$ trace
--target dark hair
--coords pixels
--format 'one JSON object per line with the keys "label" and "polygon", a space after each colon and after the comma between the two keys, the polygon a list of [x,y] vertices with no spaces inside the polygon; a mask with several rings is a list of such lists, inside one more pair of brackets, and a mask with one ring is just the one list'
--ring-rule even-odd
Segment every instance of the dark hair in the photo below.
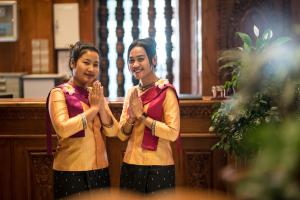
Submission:
{"label": "dark hair", "polygon": [[93,45],[88,43],[84,43],[84,42],[79,41],[74,44],[75,45],[70,45],[70,54],[69,63],[69,67],[71,70],[72,72],[71,64],[72,62],[76,63],[81,56],[88,51],[92,51],[96,52],[100,57],[100,53],[99,50]]}
{"label": "dark hair", "polygon": [[[149,60],[150,64],[154,64],[152,63],[152,59],[156,56],[156,43],[154,39],[150,38],[146,38],[142,39],[138,39],[133,41],[130,45],[128,49],[127,56],[127,60],[129,60],[129,56],[131,51],[134,47],[143,47],[145,50]],[[153,66],[156,67],[156,65]]]}

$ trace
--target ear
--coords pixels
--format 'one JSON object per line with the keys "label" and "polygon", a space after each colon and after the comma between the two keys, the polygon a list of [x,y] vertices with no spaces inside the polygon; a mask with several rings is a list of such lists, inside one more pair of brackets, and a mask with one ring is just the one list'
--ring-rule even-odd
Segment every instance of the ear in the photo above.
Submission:
{"label": "ear", "polygon": [[155,55],[152,59],[152,65],[155,66],[157,65],[157,55]]}
{"label": "ear", "polygon": [[70,66],[73,70],[75,67],[75,63],[74,59],[71,59],[70,64]]}

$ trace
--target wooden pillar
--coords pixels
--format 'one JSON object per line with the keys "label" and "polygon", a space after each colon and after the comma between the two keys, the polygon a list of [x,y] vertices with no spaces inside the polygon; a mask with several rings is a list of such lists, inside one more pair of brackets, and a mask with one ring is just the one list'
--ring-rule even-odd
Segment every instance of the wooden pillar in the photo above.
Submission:
{"label": "wooden pillar", "polygon": [[108,72],[109,64],[108,55],[109,49],[107,41],[108,36],[108,32],[107,25],[108,17],[107,0],[99,0],[99,6],[98,19],[100,23],[99,32],[98,30],[99,34],[100,41],[99,48],[102,55],[101,61],[100,64],[100,72],[101,70],[100,76],[100,80],[104,88],[104,94],[107,98],[109,95],[109,88],[108,90],[109,82]]}
{"label": "wooden pillar", "polygon": [[155,39],[156,30],[155,27],[155,20],[156,16],[155,1],[153,0],[149,0],[148,14],[149,24],[149,29],[148,27],[149,36],[154,39]]}
{"label": "wooden pillar", "polygon": [[171,5],[171,0],[165,0],[165,10],[164,14],[165,14],[166,25],[165,29],[166,41],[166,53],[167,57],[166,61],[167,69],[167,73],[166,78],[170,81],[168,82],[173,83],[174,78],[173,71],[173,61],[172,54],[173,46],[171,41],[171,37],[173,32],[173,29],[171,24],[173,13],[173,9]]}
{"label": "wooden pillar", "polygon": [[[132,0],[131,16],[132,22],[133,24],[131,33],[132,33],[133,40],[135,40],[139,38],[139,34],[140,32],[138,26],[140,12],[138,6],[138,0]],[[138,84],[138,80],[133,76],[132,77],[132,81],[133,85],[137,85]]]}
{"label": "wooden pillar", "polygon": [[124,14],[123,1],[121,0],[117,0],[117,5],[115,13],[117,22],[116,32],[117,38],[117,43],[116,48],[118,57],[116,62],[118,70],[117,77],[117,85],[118,83],[117,96],[119,97],[123,97],[125,93],[124,88],[124,75],[123,71],[124,67],[124,60],[123,56],[124,52],[124,45],[123,41],[124,33],[123,23],[124,19]]}

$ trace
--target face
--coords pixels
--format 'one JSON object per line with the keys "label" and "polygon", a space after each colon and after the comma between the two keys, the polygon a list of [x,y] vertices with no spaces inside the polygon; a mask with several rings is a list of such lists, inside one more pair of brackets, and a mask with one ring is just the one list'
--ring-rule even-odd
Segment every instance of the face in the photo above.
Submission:
{"label": "face", "polygon": [[99,73],[99,56],[97,52],[92,51],[88,51],[82,55],[77,61],[77,62],[72,64],[73,74],[73,79],[75,83],[76,84],[80,86],[85,87],[89,86],[96,80],[97,80]]}
{"label": "face", "polygon": [[[152,68],[153,70],[153,65],[150,64],[149,59],[144,48],[142,47],[137,47],[139,46],[132,48],[130,52],[129,57],[128,63],[130,71],[132,72],[136,79],[140,80],[141,79],[146,79],[149,75],[153,73]],[[153,62],[156,62],[154,58],[151,63],[156,64]]]}

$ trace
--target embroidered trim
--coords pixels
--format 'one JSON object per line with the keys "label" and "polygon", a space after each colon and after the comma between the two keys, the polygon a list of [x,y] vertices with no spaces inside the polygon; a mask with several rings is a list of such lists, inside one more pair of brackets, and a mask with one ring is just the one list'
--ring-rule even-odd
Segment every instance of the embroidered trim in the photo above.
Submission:
{"label": "embroidered trim", "polygon": [[155,130],[156,124],[156,120],[153,120],[151,126],[151,130],[152,136],[155,136]]}
{"label": "embroidered trim", "polygon": [[110,124],[106,124],[102,123],[103,126],[107,128],[109,128],[113,127],[113,123],[114,124],[112,120],[111,119],[111,123]]}
{"label": "embroidered trim", "polygon": [[86,129],[87,125],[87,121],[85,113],[83,112],[81,115],[82,119],[83,129]]}
{"label": "embroidered trim", "polygon": [[130,132],[126,132],[124,129],[124,124],[121,128],[121,132],[125,135],[128,136],[130,136],[132,132],[132,127],[130,128]]}
{"label": "embroidered trim", "polygon": [[134,123],[129,123],[127,119],[125,123],[129,125],[134,126],[135,125],[135,121]]}

